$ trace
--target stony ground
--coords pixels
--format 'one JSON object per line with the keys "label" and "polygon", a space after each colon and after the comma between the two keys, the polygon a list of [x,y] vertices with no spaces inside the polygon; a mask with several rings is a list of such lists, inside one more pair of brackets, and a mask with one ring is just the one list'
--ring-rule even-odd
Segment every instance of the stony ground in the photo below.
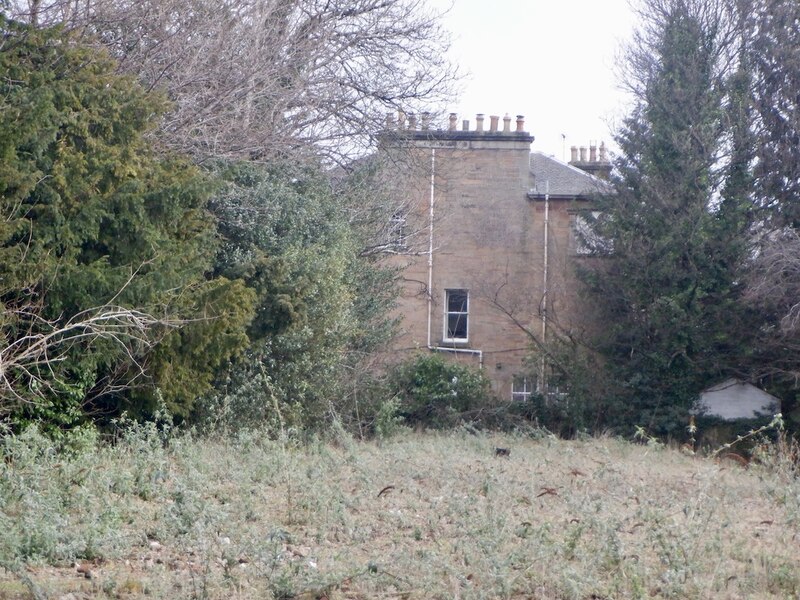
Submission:
{"label": "stony ground", "polygon": [[[0,523],[6,533],[0,543],[0,599],[23,598],[287,598],[549,598],[798,598],[800,594],[800,484],[789,462],[769,449],[763,464],[708,460],[667,448],[637,445],[610,438],[564,441],[545,435],[495,436],[464,431],[452,434],[405,434],[380,444],[356,442],[342,435],[338,442],[280,443],[252,434],[222,443],[176,437],[165,446],[153,433],[141,432],[130,441],[70,457],[49,455],[36,440],[22,444],[3,472]],[[496,456],[496,447],[510,448],[510,456]]]}

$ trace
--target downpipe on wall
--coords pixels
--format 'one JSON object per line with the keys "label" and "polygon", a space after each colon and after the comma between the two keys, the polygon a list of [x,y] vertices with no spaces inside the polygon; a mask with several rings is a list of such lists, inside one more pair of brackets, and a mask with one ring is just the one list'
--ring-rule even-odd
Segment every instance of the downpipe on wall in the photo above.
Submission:
{"label": "downpipe on wall", "polygon": [[435,174],[435,148],[431,147],[431,169],[429,199],[429,237],[428,260],[427,302],[427,348],[432,348],[432,331],[433,283],[433,261],[434,227]]}
{"label": "downpipe on wall", "polygon": [[[545,184],[545,206],[544,229],[543,268],[543,294],[541,306],[542,322],[542,345],[545,346],[547,338],[548,318],[548,276],[549,258],[548,254],[549,248],[549,179]],[[538,385],[540,393],[546,390],[546,370],[545,357],[543,353],[540,368],[540,376]]]}

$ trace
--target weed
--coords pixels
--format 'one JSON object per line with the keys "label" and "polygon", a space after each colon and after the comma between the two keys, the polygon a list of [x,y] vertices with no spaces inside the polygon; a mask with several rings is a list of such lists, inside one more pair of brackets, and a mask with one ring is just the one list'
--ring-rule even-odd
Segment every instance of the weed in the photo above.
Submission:
{"label": "weed", "polygon": [[399,413],[401,405],[399,398],[395,396],[390,399],[381,403],[375,416],[374,429],[375,437],[379,440],[383,440],[388,439],[398,434],[403,428],[404,418]]}
{"label": "weed", "polygon": [[[0,489],[0,586],[16,585],[32,596],[75,580],[74,560],[91,561],[91,569],[100,575],[95,592],[117,597],[273,598],[305,597],[510,598],[625,598],[714,597],[783,598],[798,594],[800,559],[792,549],[800,530],[800,485],[791,459],[796,446],[788,439],[760,443],[757,467],[744,471],[662,447],[658,450],[608,437],[563,442],[544,433],[496,435],[464,428],[451,434],[401,434],[373,443],[358,442],[341,429],[327,441],[290,435],[271,440],[264,432],[239,430],[233,438],[196,438],[149,426],[127,427],[113,446],[100,444],[63,451],[33,431],[5,438]],[[496,447],[514,448],[508,461],[494,457]]]}
{"label": "weed", "polygon": [[740,443],[754,438],[772,430],[780,432],[784,431],[784,422],[781,413],[777,413],[769,423],[758,428],[749,430],[746,434],[739,435],[731,442],[723,444],[710,454],[711,457],[716,457],[723,453],[729,452],[733,446]]}

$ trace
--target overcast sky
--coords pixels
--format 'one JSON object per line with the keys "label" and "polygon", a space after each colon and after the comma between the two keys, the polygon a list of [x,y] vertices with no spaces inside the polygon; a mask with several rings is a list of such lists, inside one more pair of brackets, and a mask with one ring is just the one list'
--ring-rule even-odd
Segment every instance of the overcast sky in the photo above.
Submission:
{"label": "overcast sky", "polygon": [[615,64],[623,41],[629,38],[635,20],[626,0],[428,0],[433,7],[441,8],[453,5],[444,22],[453,35],[451,59],[468,73],[460,101],[447,110],[459,113],[459,129],[462,119],[469,119],[471,128],[475,127],[475,113],[490,115],[525,115],[527,130],[535,136],[533,148],[561,158],[565,146],[568,159],[570,146],[603,141],[610,145],[612,127],[624,114],[626,100],[619,88]]}

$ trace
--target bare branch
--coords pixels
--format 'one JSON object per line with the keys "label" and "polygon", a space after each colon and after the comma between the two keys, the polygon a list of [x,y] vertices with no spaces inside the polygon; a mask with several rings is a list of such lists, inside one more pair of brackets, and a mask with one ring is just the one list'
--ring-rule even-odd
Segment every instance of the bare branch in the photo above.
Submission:
{"label": "bare branch", "polygon": [[405,109],[418,112],[440,105],[451,97],[457,75],[445,58],[449,37],[439,24],[439,14],[428,9],[423,0],[42,0],[34,2],[12,1],[15,16],[44,24],[61,23],[106,47],[120,61],[120,69],[139,78],[147,87],[165,89],[175,106],[161,124],[161,139],[172,149],[191,154],[199,160],[209,157],[262,159],[307,153],[311,144],[333,159],[364,153],[387,110]]}
{"label": "bare branch", "polygon": [[800,235],[795,229],[786,228],[769,235],[763,240],[756,257],[749,269],[746,299],[753,304],[777,314],[783,334],[800,334]]}
{"label": "bare branch", "polygon": [[[179,326],[180,322],[156,318],[144,312],[117,306],[107,305],[79,313],[65,323],[52,322],[42,318],[37,307],[32,304],[18,309],[4,308],[0,325],[3,335],[0,351],[0,416],[25,403],[35,403],[59,392],[53,385],[60,381],[58,365],[66,360],[68,352],[77,344],[89,344],[102,340],[107,341],[127,355],[130,364],[137,366],[140,374],[142,370],[137,361],[142,349],[150,348],[154,343],[152,332],[155,328],[167,328]],[[108,382],[113,386],[126,388],[132,384],[128,382]]]}

